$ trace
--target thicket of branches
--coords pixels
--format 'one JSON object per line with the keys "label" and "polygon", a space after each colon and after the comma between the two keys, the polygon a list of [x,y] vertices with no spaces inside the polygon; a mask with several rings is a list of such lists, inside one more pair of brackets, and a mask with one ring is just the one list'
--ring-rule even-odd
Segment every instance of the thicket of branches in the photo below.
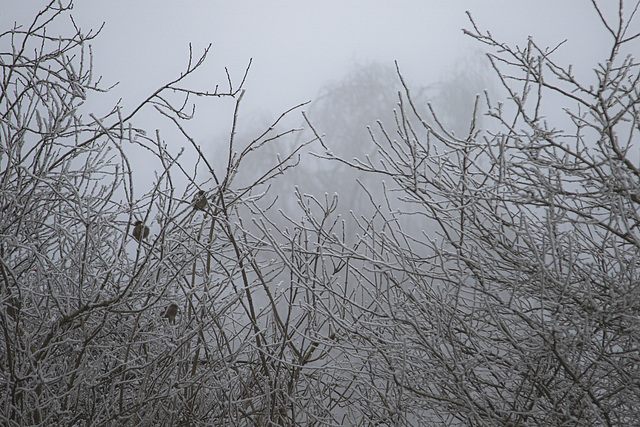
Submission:
{"label": "thicket of branches", "polygon": [[[84,33],[73,23],[69,37],[48,34],[50,22],[68,19],[71,4],[52,1],[30,24],[2,30],[0,101],[0,422],[5,425],[629,425],[640,419],[640,266],[639,65],[630,53],[638,46],[638,34],[631,32],[640,2],[609,19],[592,3],[611,39],[610,55],[594,69],[595,84],[582,83],[559,59],[561,47],[543,48],[530,38],[522,48],[511,48],[472,22],[467,34],[487,46],[489,59],[509,98],[503,104],[488,93],[478,96],[467,136],[450,132],[437,115],[437,105],[417,105],[402,77],[394,123],[380,123],[370,133],[377,155],[351,161],[332,154],[331,147],[306,114],[306,125],[312,135],[272,161],[251,161],[276,140],[287,138],[297,130],[276,131],[281,118],[303,107],[293,107],[244,147],[235,142],[245,74],[207,92],[188,88],[189,77],[204,63],[207,53],[189,59],[184,72],[127,112],[118,106],[102,118],[82,111],[87,93],[105,91],[93,74],[89,44],[98,33]],[[319,161],[342,162],[367,177],[361,191],[370,206],[347,220],[339,215],[340,195],[293,193],[298,209],[272,210],[277,195],[271,183],[297,166],[298,154],[314,146]],[[236,105],[225,171],[215,170],[186,127],[194,98],[235,97]],[[173,122],[187,148],[183,153],[165,143],[160,132],[150,135],[134,125],[137,113],[150,108]],[[132,148],[143,149],[158,167],[152,187],[139,191],[129,157]],[[547,99],[562,103],[561,115],[549,107]],[[475,126],[484,110],[485,130]]]}

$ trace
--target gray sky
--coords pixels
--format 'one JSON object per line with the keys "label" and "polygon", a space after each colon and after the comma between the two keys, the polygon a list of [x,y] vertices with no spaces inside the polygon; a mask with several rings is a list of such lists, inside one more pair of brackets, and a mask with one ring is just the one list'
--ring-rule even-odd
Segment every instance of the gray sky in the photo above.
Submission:
{"label": "gray sky", "polygon": [[[81,0],[75,5],[74,16],[78,25],[86,30],[105,24],[102,34],[93,42],[95,74],[102,75],[105,85],[121,82],[109,95],[90,95],[86,106],[104,109],[104,114],[122,97],[125,108],[137,104],[155,89],[184,71],[188,57],[188,44],[192,43],[196,56],[210,43],[214,43],[207,63],[190,86],[202,90],[212,89],[216,84],[225,85],[225,65],[238,83],[250,58],[253,63],[246,86],[247,91],[242,109],[244,117],[267,113],[274,117],[291,106],[314,98],[322,85],[345,75],[353,65],[375,61],[390,65],[396,59],[411,85],[426,86],[444,77],[459,59],[483,47],[462,33],[461,29],[471,27],[464,11],[469,10],[480,27],[506,42],[523,46],[530,34],[542,45],[554,45],[565,39],[570,39],[559,53],[571,63],[591,69],[596,60],[605,57],[610,39],[604,32],[590,3],[584,0],[525,0],[448,1],[436,0],[405,1],[373,0],[284,1],[124,0]],[[230,129],[233,100],[198,103],[199,115],[189,126],[190,132],[202,143]],[[12,21],[31,16],[41,1],[0,0],[0,23],[5,28]],[[171,128],[170,122],[159,123],[157,117],[142,115],[142,126],[150,130]]]}
{"label": "gray sky", "polygon": [[[425,86],[441,78],[458,58],[481,46],[462,34],[461,28],[470,27],[464,10],[469,10],[478,24],[506,41],[523,45],[530,34],[543,44],[554,44],[566,38],[571,39],[562,52],[571,62],[588,61],[596,54],[604,52],[608,40],[602,31],[593,31],[597,19],[589,2],[582,0],[393,1],[372,0],[344,1],[232,1],[176,0],[113,1],[83,0],[76,3],[74,11],[76,22],[86,29],[106,23],[102,35],[94,42],[95,68],[107,84],[119,81],[120,85],[109,95],[114,99],[125,97],[125,105],[132,105],[161,84],[177,75],[185,68],[190,41],[196,54],[213,42],[208,66],[193,85],[201,90],[225,83],[224,66],[228,67],[232,75],[239,79],[250,57],[254,60],[247,84],[244,108],[245,114],[258,110],[271,111],[274,115],[300,102],[313,99],[324,82],[341,78],[355,63],[364,63],[374,60],[392,64],[396,59],[412,84]],[[207,127],[195,126],[196,137],[219,133],[228,129],[230,118],[221,116],[219,120],[206,120]],[[32,2],[10,1],[11,7],[27,8]]]}

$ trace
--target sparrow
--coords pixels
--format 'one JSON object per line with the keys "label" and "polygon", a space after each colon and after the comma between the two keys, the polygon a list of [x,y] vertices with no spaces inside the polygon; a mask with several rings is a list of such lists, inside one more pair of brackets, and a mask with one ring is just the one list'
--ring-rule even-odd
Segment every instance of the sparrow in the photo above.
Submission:
{"label": "sparrow", "polygon": [[145,226],[142,222],[142,221],[139,220],[135,222],[133,232],[132,234],[134,238],[138,241],[140,241],[147,238],[149,234],[149,227]]}
{"label": "sparrow", "polygon": [[194,211],[195,210],[206,211],[206,210],[208,206],[208,201],[204,190],[200,190],[194,195],[193,200]]}
{"label": "sparrow", "polygon": [[175,323],[175,318],[178,313],[179,309],[178,310],[178,305],[174,303],[171,303],[165,310],[163,315],[162,316],[163,318],[167,318],[168,319],[170,323]]}

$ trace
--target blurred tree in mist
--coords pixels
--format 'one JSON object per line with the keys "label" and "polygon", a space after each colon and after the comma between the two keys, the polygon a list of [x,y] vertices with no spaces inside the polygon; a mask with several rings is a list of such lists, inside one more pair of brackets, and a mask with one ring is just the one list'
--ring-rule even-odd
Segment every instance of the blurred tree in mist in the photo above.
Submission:
{"label": "blurred tree in mist", "polygon": [[386,122],[394,120],[393,112],[398,100],[398,92],[401,88],[394,68],[390,65],[372,62],[363,64],[356,64],[348,74],[339,80],[326,83],[320,90],[307,112],[309,117],[317,127],[323,131],[325,141],[329,144],[336,155],[349,159],[366,155],[376,155],[375,147],[366,129],[378,121]]}
{"label": "blurred tree in mist", "polygon": [[[470,124],[474,118],[474,100],[478,95],[482,95],[486,92],[495,93],[493,81],[489,64],[483,52],[479,50],[474,50],[458,58],[451,70],[445,73],[441,80],[417,91],[412,97],[416,105],[422,105],[425,100],[430,103],[437,112],[438,121],[441,121],[447,131],[460,138],[468,133]],[[483,117],[486,110],[481,103],[475,117],[477,129],[483,129],[484,122]],[[426,111],[421,111],[421,115],[429,120],[431,126],[439,125],[434,121],[434,116]]]}
{"label": "blurred tree in mist", "polygon": [[[297,205],[294,195],[296,186],[302,193],[318,195],[341,195],[336,211],[350,223],[350,212],[370,216],[375,212],[369,201],[370,193],[381,196],[380,180],[376,177],[352,167],[346,162],[324,162],[325,148],[334,157],[350,162],[357,158],[376,163],[380,162],[380,157],[372,136],[382,136],[382,124],[396,122],[400,94],[404,91],[393,64],[370,63],[357,64],[343,78],[325,83],[318,95],[306,109],[306,115],[320,134],[326,147],[311,146],[301,152],[300,166],[281,176],[273,183],[280,199],[277,206],[289,211]],[[420,110],[427,118],[427,105],[433,105],[441,114],[438,118],[447,129],[459,134],[467,132],[473,112],[476,96],[490,87],[489,67],[485,57],[472,56],[460,58],[454,65],[454,71],[446,74],[442,81],[420,87],[413,99]],[[301,132],[267,145],[254,159],[256,166],[268,156],[275,158],[279,152],[286,152],[310,137],[312,132],[308,127]],[[267,123],[263,118],[260,125],[243,126],[239,138],[249,142]],[[477,127],[481,126],[482,116],[478,114]],[[432,117],[428,117],[430,125],[437,126]]]}

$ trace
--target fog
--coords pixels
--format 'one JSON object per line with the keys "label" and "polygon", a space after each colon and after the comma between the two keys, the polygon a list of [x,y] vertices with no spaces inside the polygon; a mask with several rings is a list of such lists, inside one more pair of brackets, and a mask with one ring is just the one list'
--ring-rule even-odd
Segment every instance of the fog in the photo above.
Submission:
{"label": "fog", "polygon": [[[90,94],[85,105],[87,109],[108,111],[119,98],[125,108],[134,106],[160,86],[179,75],[186,67],[190,42],[197,57],[211,42],[212,48],[206,65],[191,82],[192,87],[204,90],[226,85],[225,66],[238,82],[251,58],[252,62],[240,117],[249,118],[258,115],[273,117],[296,104],[315,99],[323,85],[340,79],[356,65],[376,62],[392,66],[396,60],[408,82],[416,88],[428,86],[446,78],[458,62],[483,48],[462,33],[462,29],[471,27],[465,11],[469,11],[479,26],[508,43],[523,45],[531,34],[540,45],[554,46],[567,39],[560,53],[568,62],[591,69],[596,58],[603,58],[608,40],[589,1],[451,1],[334,1],[312,2],[282,1],[268,2],[179,1],[103,1],[89,0],[75,4],[74,20],[84,32],[104,26],[100,36],[93,41],[94,74],[103,76],[104,87],[119,82],[108,94]],[[189,130],[201,144],[212,143],[215,136],[229,131],[233,101],[199,102],[198,113]],[[25,22],[44,2],[20,2],[3,0],[0,18],[4,27],[14,20]],[[169,122],[162,123],[142,115],[142,126],[150,130],[171,128]]]}
{"label": "fog", "polygon": [[[628,425],[640,418],[637,402],[640,294],[638,147],[638,64],[626,54],[637,52],[640,29],[617,24],[612,2],[556,1],[356,1],[346,2],[78,1],[73,13],[45,23],[64,2],[0,2],[0,67],[3,71],[0,122],[1,269],[0,316],[3,341],[0,350],[1,425],[96,425],[208,425],[222,420],[250,425],[557,425],[575,421],[590,425]],[[635,10],[620,11],[620,17],[637,19]]]}
{"label": "fog", "polygon": [[[530,35],[539,46],[559,47],[554,58],[573,64],[577,77],[596,80],[592,70],[607,53],[609,38],[591,4],[583,1],[462,1],[452,2],[430,1],[339,1],[309,2],[281,1],[265,3],[206,1],[85,1],[74,4],[74,24],[84,33],[101,29],[99,36],[91,42],[94,81],[101,77],[101,88],[113,87],[107,92],[89,92],[80,110],[84,117],[104,117],[118,103],[126,115],[160,87],[187,70],[190,45],[195,62],[211,44],[206,63],[181,86],[201,91],[228,90],[226,71],[236,87],[250,64],[238,117],[236,151],[262,133],[283,112],[299,104],[310,102],[280,123],[280,129],[306,127],[300,112],[306,110],[332,151],[348,160],[374,154],[367,126],[377,129],[378,119],[393,132],[397,93],[401,88],[395,67],[396,62],[418,103],[432,102],[447,126],[458,134],[467,130],[475,95],[487,90],[495,100],[506,97],[484,54],[484,47],[462,32],[472,27],[467,10],[479,28],[512,45],[525,46]],[[369,205],[356,180],[364,178],[344,168],[318,163],[316,158],[303,156],[303,165],[280,180],[274,194],[293,205],[294,186],[316,195],[340,193],[343,214],[356,207],[358,195]],[[183,125],[217,170],[224,171],[236,99],[228,98],[192,98],[188,101],[195,106],[195,117]],[[173,154],[186,147],[180,164],[189,171],[194,167],[195,153],[171,121],[148,107],[137,114],[133,124],[152,136],[156,130]],[[259,156],[249,159],[238,181],[247,183],[273,165],[277,155],[312,137],[309,132],[262,149]],[[148,161],[146,150],[128,146],[127,154],[134,166],[138,196],[152,189],[155,174],[162,166]],[[28,25],[41,2],[5,2],[0,20],[5,28],[15,21]],[[67,18],[55,21],[47,32],[68,34],[75,30]],[[178,189],[187,189],[188,182],[176,182]],[[211,178],[206,174],[199,175],[200,184]],[[553,111],[547,100],[546,111]],[[310,146],[312,152],[321,147]]]}
{"label": "fog", "polygon": [[[188,67],[190,46],[195,62],[211,44],[206,63],[181,85],[200,91],[228,90],[227,73],[237,88],[250,64],[238,117],[236,151],[262,133],[283,112],[301,103],[310,102],[281,121],[280,129],[306,127],[300,112],[306,110],[332,151],[348,160],[375,154],[366,126],[378,129],[377,120],[393,132],[397,93],[401,88],[395,63],[421,106],[431,101],[446,125],[459,135],[467,130],[475,96],[486,90],[495,100],[506,97],[484,53],[484,46],[462,32],[472,27],[467,11],[480,29],[511,45],[525,46],[531,36],[539,46],[557,47],[554,60],[573,65],[577,78],[594,79],[597,61],[607,57],[610,36],[602,27],[592,5],[583,1],[463,1],[451,2],[429,1],[342,1],[309,2],[281,1],[265,3],[206,1],[87,1],[75,3],[73,14],[75,25],[83,32],[102,30],[91,43],[94,82],[101,77],[101,88],[113,87],[107,92],[89,92],[80,110],[85,118],[106,116],[117,103],[127,115],[161,86],[181,75]],[[280,180],[274,194],[296,206],[292,200],[295,186],[315,195],[339,193],[344,214],[356,205],[360,192],[359,175],[334,165],[319,164],[314,157],[302,156],[303,165]],[[224,171],[236,100],[228,97],[208,99],[191,97],[188,102],[195,107],[195,117],[183,125],[217,170]],[[188,142],[169,119],[160,115],[151,107],[139,111],[133,123],[152,137],[155,131],[173,154],[186,147],[180,166],[192,171],[196,156]],[[238,182],[249,183],[275,163],[276,156],[313,137],[309,131],[262,148],[259,156],[247,160]],[[126,151],[134,166],[137,194],[144,194],[153,186],[154,172],[162,166],[148,161],[147,151],[130,146]],[[8,28],[14,22],[29,24],[36,12],[48,2],[3,2],[1,24]],[[75,28],[66,17],[50,24],[48,34],[70,34]],[[545,111],[554,112],[553,96],[547,97]],[[548,117],[554,127],[565,115]],[[178,189],[187,189],[188,182],[176,182]],[[198,182],[203,183],[211,176],[200,174]],[[308,149],[317,152],[320,147],[316,144]],[[565,105],[556,105],[558,113]]]}

